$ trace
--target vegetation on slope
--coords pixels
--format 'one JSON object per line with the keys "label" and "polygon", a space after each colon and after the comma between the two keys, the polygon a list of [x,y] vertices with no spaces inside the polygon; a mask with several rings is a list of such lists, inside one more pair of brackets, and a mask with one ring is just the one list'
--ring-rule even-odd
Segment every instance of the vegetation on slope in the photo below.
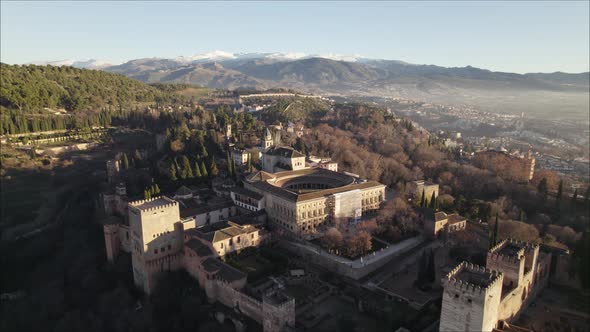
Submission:
{"label": "vegetation on slope", "polygon": [[120,75],[99,71],[65,67],[26,65],[25,66],[1,64],[1,82],[0,105],[10,109],[16,109],[28,111],[37,111],[46,108],[62,108],[68,111],[79,111],[96,109],[106,105],[128,106],[141,102],[151,102],[165,99],[170,96],[156,88]]}

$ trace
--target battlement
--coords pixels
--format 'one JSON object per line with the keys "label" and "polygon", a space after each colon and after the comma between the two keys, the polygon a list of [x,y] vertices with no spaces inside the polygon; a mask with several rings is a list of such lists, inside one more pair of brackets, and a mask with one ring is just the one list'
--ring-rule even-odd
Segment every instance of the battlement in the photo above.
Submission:
{"label": "battlement", "polygon": [[129,202],[129,205],[138,209],[142,212],[149,212],[163,209],[174,208],[178,208],[178,202],[166,196],[157,197],[145,200],[140,200]]}
{"label": "battlement", "polygon": [[518,264],[525,257],[525,253],[529,253],[536,250],[539,246],[538,244],[530,243],[512,239],[505,239],[492,248],[488,252],[488,259],[494,260],[496,261],[501,260],[505,262],[513,263]]}
{"label": "battlement", "polygon": [[294,305],[295,299],[282,292],[276,290],[272,290],[272,291],[266,293],[263,297],[263,303],[273,305],[274,307],[281,308],[287,307],[291,305]]}
{"label": "battlement", "polygon": [[482,266],[470,263],[464,261],[452,270],[446,275],[446,287],[450,287],[454,289],[479,293],[485,292],[488,289],[493,287],[497,284],[502,282],[503,276],[501,272],[492,271]]}

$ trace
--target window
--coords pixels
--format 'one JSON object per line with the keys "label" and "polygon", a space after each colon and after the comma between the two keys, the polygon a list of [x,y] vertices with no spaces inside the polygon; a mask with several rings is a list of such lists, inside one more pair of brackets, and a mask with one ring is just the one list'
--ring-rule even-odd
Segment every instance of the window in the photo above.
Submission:
{"label": "window", "polygon": [[165,248],[163,247],[159,249],[162,251],[160,252],[164,252],[165,250]]}
{"label": "window", "polygon": [[254,237],[254,234],[251,234],[251,239],[255,238]]}
{"label": "window", "polygon": [[168,245],[168,250],[171,250],[171,245]]}
{"label": "window", "polygon": [[158,252],[158,250],[156,249],[154,249],[154,254],[157,254]]}
{"label": "window", "polygon": [[237,243],[240,243],[241,240],[239,236],[237,238]]}
{"label": "window", "polygon": [[222,248],[223,250],[224,244],[222,241],[220,244],[220,248]]}
{"label": "window", "polygon": [[130,240],[129,239],[129,233],[127,230],[126,235],[126,239]]}

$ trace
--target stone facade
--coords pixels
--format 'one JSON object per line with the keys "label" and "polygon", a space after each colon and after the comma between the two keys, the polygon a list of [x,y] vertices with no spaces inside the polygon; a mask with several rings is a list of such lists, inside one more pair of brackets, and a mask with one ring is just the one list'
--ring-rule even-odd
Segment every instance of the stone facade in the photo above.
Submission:
{"label": "stone facade", "polygon": [[487,256],[486,267],[480,267],[464,262],[449,273],[443,280],[444,290],[439,331],[491,331],[497,327],[499,321],[505,321],[509,322],[517,318],[528,305],[539,291],[545,287],[549,278],[549,270],[551,259],[551,254],[547,252],[540,252],[539,245],[508,240],[504,240],[489,251]]}
{"label": "stone facade", "polygon": [[419,215],[423,222],[425,235],[431,238],[441,237],[442,235],[460,231],[466,229],[467,219],[455,213],[448,214],[442,211],[436,212],[434,210],[427,208],[419,208]]}
{"label": "stone facade", "polygon": [[317,233],[317,228],[327,223],[332,223],[336,221],[354,222],[364,215],[370,214],[379,209],[380,205],[385,199],[385,185],[372,181],[364,181],[344,174],[316,168],[270,174],[265,172],[259,172],[250,176],[244,184],[244,188],[264,196],[265,210],[272,225],[279,228],[296,237],[305,237],[312,236]]}
{"label": "stone facade", "polygon": [[439,194],[439,185],[437,184],[422,180],[421,180],[411,182],[409,186],[408,191],[409,196],[416,200],[420,201],[422,197],[422,194],[424,194],[425,200],[430,201],[434,192],[435,198],[437,198]]}
{"label": "stone facade", "polygon": [[[267,293],[260,299],[256,299],[240,291],[247,283],[246,275],[218,259],[224,255],[250,247],[258,246],[266,241],[270,234],[254,225],[218,222],[206,227],[198,228],[194,218],[182,219],[179,202],[163,196],[146,200],[141,200],[128,203],[128,225],[119,217],[111,216],[104,221],[104,229],[107,257],[111,263],[121,250],[131,252],[134,283],[149,295],[155,288],[159,274],[163,272],[184,269],[204,288],[209,299],[213,302],[217,301],[236,310],[262,324],[263,331],[274,332],[284,331],[294,327],[295,319],[294,300],[276,290]],[[252,216],[253,221],[259,216]]]}

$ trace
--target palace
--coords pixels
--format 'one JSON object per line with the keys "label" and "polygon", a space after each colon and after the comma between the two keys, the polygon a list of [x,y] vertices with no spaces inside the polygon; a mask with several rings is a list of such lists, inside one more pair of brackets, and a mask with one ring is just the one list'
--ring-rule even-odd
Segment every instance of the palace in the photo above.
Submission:
{"label": "palace", "polygon": [[299,170],[279,172],[271,174],[263,171],[255,173],[248,177],[244,183],[244,188],[255,194],[253,199],[263,197],[265,210],[270,224],[285,230],[287,234],[296,237],[313,237],[319,227],[327,223],[345,222],[350,223],[358,222],[362,216],[375,212],[385,200],[385,185],[372,181],[363,180],[349,175],[320,168],[308,168]]}
{"label": "palace", "polygon": [[493,332],[501,322],[510,322],[517,318],[537,294],[548,283],[551,253],[540,251],[539,245],[508,240],[504,240],[489,251],[487,257],[486,268],[465,262],[460,264],[443,279],[444,290],[439,331],[476,331]]}

